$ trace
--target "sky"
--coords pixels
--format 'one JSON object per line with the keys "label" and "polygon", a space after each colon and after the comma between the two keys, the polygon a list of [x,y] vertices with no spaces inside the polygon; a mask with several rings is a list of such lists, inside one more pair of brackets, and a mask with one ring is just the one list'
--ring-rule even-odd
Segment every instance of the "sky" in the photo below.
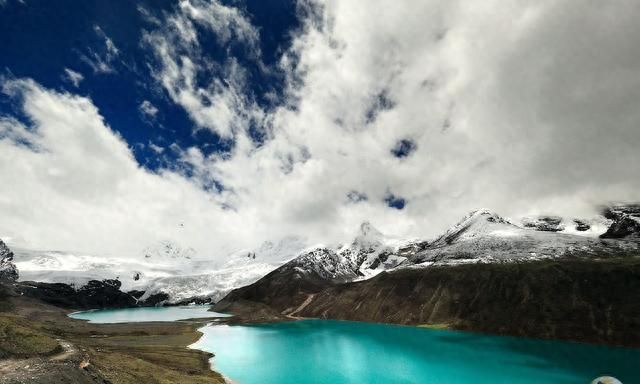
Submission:
{"label": "sky", "polygon": [[438,1],[202,0],[85,0],[0,0],[0,238],[15,246],[136,257],[148,246],[162,240],[192,248],[201,256],[220,260],[233,251],[292,236],[302,237],[308,244],[347,242],[364,220],[385,233],[397,237],[433,238],[473,209],[487,208],[511,218],[542,213],[584,218],[595,214],[599,205],[614,201],[639,201],[640,163],[640,3],[629,1]]}

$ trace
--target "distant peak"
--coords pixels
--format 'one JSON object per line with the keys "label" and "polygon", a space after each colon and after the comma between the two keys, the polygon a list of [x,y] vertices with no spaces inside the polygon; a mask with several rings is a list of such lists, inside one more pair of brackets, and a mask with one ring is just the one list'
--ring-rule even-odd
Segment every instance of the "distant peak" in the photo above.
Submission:
{"label": "distant peak", "polygon": [[501,224],[512,225],[511,222],[492,211],[487,209],[479,209],[471,212],[456,224],[448,229],[444,234],[434,241],[434,244],[438,244],[442,245],[446,244],[450,244],[457,241],[462,238],[473,237],[476,233],[485,231],[486,225]]}
{"label": "distant peak", "polygon": [[482,218],[483,219],[490,222],[503,223],[511,223],[498,214],[488,209],[480,209],[472,211],[459,222],[458,225],[465,223],[469,223],[473,221],[476,221]]}
{"label": "distant peak", "polygon": [[357,235],[353,242],[353,245],[362,248],[369,248],[381,244],[384,235],[377,229],[368,221],[364,221],[364,222],[360,224],[359,230]]}
{"label": "distant peak", "polygon": [[382,235],[382,233],[378,230],[368,221],[364,221],[364,222],[360,224],[360,234],[365,235],[373,234],[378,235]]}

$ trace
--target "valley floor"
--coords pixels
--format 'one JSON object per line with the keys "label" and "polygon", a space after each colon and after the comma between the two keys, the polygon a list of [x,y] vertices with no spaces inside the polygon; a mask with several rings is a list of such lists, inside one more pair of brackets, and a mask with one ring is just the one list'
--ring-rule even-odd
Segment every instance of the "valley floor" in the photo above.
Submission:
{"label": "valley floor", "polygon": [[221,376],[211,370],[208,361],[210,354],[185,348],[201,337],[197,329],[206,323],[204,319],[170,322],[111,324],[90,324],[84,321],[71,319],[66,316],[69,311],[42,303],[36,299],[20,297],[0,298],[0,384],[70,384],[109,383],[118,384],[161,383],[208,384],[225,382]]}
{"label": "valley floor", "polygon": [[[323,318],[426,326],[432,328],[448,328],[494,334],[566,340],[633,347],[640,347],[640,307],[637,302],[640,285],[640,258],[633,257],[596,260],[569,259],[518,263],[480,264],[407,269],[383,273],[369,280],[328,286],[309,285],[274,274],[255,284],[236,290],[215,306],[213,310],[236,315],[224,321],[231,324],[296,320],[300,318]],[[12,285],[0,285],[0,384],[23,384],[76,383],[80,384],[177,383],[185,384],[224,383],[223,377],[210,369],[208,353],[185,348],[199,339],[198,329],[208,322],[205,318],[170,322],[92,324],[67,317],[69,310],[44,303],[40,298],[17,294]]]}

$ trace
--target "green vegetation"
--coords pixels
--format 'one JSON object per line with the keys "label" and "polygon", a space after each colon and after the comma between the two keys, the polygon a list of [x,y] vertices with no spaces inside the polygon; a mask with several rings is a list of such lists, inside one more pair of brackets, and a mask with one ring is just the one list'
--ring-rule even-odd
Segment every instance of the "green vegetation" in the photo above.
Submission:
{"label": "green vegetation", "polygon": [[81,384],[137,384],[146,383],[169,384],[221,384],[225,382],[222,376],[211,370],[208,361],[211,355],[204,352],[186,348],[199,338],[198,328],[207,323],[197,320],[178,322],[131,323],[113,324],[94,324],[68,318],[66,310],[44,303],[37,299],[13,295],[4,299],[4,308],[10,308],[0,312],[0,384],[47,384],[55,382]]}
{"label": "green vegetation", "polygon": [[144,331],[139,330],[140,324],[92,325],[91,334],[99,330],[105,333],[99,337],[73,336],[73,341],[81,344],[90,351],[89,359],[100,374],[114,384],[135,383],[176,383],[193,384],[208,383],[225,383],[222,377],[209,369],[208,356],[205,352],[187,349],[186,346],[195,342],[200,337],[196,329],[203,324],[195,322],[191,324],[175,322],[173,323],[156,323],[147,325]]}
{"label": "green vegetation", "polygon": [[174,348],[146,348],[127,348],[120,352],[113,350],[101,351],[94,354],[94,365],[106,379],[115,384],[126,383],[158,383],[204,384],[225,383],[221,376],[213,377],[208,366],[203,366],[202,361],[187,350],[178,351]]}
{"label": "green vegetation", "polygon": [[0,316],[0,358],[14,357],[27,357],[39,355],[47,355],[55,353],[61,350],[59,343],[53,338],[36,330],[34,326],[25,320],[20,318],[5,316]]}

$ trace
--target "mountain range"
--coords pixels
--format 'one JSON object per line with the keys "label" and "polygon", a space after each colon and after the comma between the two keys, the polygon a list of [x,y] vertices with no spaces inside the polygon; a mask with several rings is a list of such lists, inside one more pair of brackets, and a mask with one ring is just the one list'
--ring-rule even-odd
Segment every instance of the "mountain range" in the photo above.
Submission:
{"label": "mountain range", "polygon": [[565,258],[604,258],[637,253],[640,228],[640,205],[636,204],[607,205],[602,215],[588,220],[548,216],[526,217],[518,221],[512,221],[488,210],[479,210],[472,212],[435,239],[396,239],[386,236],[367,222],[362,223],[352,241],[344,245],[309,247],[302,238],[288,237],[275,242],[265,242],[258,248],[234,252],[222,265],[212,265],[211,261],[197,256],[195,250],[169,241],[162,241],[144,248],[138,258],[109,258],[63,252],[30,250],[14,248],[9,257],[5,255],[0,265],[0,273],[13,274],[12,270],[20,270],[20,280],[67,284],[77,290],[93,281],[118,280],[122,292],[133,292],[136,301],[176,303],[194,301],[217,302],[234,289],[263,286],[262,290],[274,297],[304,295],[332,285],[371,279],[382,272],[449,265],[516,262]]}
{"label": "mountain range", "polygon": [[301,255],[273,271],[253,284],[233,290],[214,306],[214,310],[236,314],[240,322],[278,321],[289,318],[321,318],[419,325],[429,327],[458,329],[509,335],[561,339],[634,346],[640,345],[640,334],[634,331],[640,327],[640,307],[635,303],[640,290],[640,244],[635,226],[636,210],[628,211],[627,207],[612,207],[619,215],[610,219],[610,226],[600,236],[583,236],[546,228],[518,225],[487,210],[474,211],[433,241],[386,242],[384,237],[365,226],[363,232],[377,234],[364,247],[357,241],[337,251],[325,248],[318,248]]}

